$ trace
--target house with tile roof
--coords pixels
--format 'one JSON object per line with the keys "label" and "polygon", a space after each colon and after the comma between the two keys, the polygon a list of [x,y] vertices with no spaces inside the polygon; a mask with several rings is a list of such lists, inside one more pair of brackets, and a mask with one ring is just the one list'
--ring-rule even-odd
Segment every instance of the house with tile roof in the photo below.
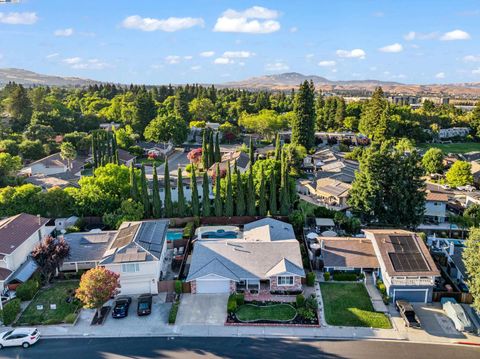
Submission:
{"label": "house with tile roof", "polygon": [[275,293],[293,293],[301,291],[302,287],[301,279],[305,277],[299,243],[296,239],[291,225],[271,218],[266,218],[245,225],[243,233],[235,231],[228,231],[229,236],[225,236],[226,232],[218,229],[207,231],[208,227],[202,228],[201,233],[210,233],[207,238],[201,237],[195,242],[188,275],[186,281],[191,283],[192,293],[229,293],[237,291],[247,291]]}
{"label": "house with tile roof", "polygon": [[427,191],[425,199],[424,223],[433,223],[437,224],[440,223],[444,223],[447,219],[447,204],[449,200],[447,193]]}
{"label": "house with tile roof", "polygon": [[55,228],[53,221],[49,219],[23,213],[0,220],[0,291],[2,292],[8,286],[13,287],[28,280],[37,268],[35,261],[30,257],[30,253],[34,248],[45,236],[50,235]]}

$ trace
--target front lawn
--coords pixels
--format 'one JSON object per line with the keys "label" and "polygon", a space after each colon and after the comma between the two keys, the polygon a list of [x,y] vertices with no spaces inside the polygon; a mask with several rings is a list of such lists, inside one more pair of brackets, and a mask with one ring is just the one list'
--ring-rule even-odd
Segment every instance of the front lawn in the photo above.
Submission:
{"label": "front lawn", "polygon": [[157,167],[164,163],[164,160],[160,159],[152,159],[145,157],[140,157],[142,158],[137,158],[136,161],[137,164],[142,164],[146,166],[153,166]]}
{"label": "front lawn", "polygon": [[391,324],[388,318],[385,314],[374,311],[370,298],[366,289],[362,283],[320,283],[321,291],[324,304],[324,312],[327,323],[331,325],[344,326],[355,326],[366,327],[383,328],[387,329],[391,328]]}
{"label": "front lawn", "polygon": [[480,151],[480,143],[474,142],[465,142],[461,143],[444,143],[446,144],[438,143],[432,143],[434,144],[428,143],[417,146],[425,151],[432,147],[441,149],[444,154],[453,153],[463,153],[475,151]]}
{"label": "front lawn", "polygon": [[[64,282],[56,282],[50,287],[45,289],[41,289],[25,310],[21,315],[16,324],[19,325],[43,325],[65,323],[73,323],[81,305],[76,299],[72,300],[73,292],[78,286],[78,281],[68,281]],[[57,309],[51,309],[50,305],[55,304]],[[39,311],[37,308],[40,304],[44,308]]]}
{"label": "front lawn", "polygon": [[275,304],[271,305],[259,306],[252,304],[244,304],[239,307],[235,313],[238,320],[245,322],[250,322],[266,320],[267,321],[288,321],[292,320],[296,317],[297,313],[296,309],[292,306],[288,304]]}

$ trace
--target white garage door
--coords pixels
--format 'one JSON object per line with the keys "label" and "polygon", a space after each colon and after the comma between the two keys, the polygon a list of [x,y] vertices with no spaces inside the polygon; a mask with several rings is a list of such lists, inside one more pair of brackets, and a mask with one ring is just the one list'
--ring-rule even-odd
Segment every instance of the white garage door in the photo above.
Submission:
{"label": "white garage door", "polygon": [[230,281],[228,280],[211,280],[207,279],[201,280],[200,279],[196,281],[196,292],[200,294],[221,293],[229,293],[230,291]]}
{"label": "white garage door", "polygon": [[150,282],[151,281],[144,281],[142,282],[121,282],[120,294],[125,295],[140,294],[147,293],[151,293]]}

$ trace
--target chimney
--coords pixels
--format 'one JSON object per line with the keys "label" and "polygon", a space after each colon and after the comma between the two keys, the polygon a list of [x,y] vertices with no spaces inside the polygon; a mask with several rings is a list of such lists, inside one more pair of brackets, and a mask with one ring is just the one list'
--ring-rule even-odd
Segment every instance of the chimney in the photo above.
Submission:
{"label": "chimney", "polygon": [[449,256],[453,256],[454,252],[454,244],[455,243],[451,242],[449,244]]}
{"label": "chimney", "polygon": [[37,214],[38,225],[41,225],[41,218],[40,214]]}

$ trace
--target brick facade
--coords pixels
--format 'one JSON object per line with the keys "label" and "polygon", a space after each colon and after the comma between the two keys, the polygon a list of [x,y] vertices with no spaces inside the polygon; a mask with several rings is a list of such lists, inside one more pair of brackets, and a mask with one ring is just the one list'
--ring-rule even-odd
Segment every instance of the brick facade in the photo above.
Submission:
{"label": "brick facade", "polygon": [[294,276],[294,284],[291,286],[281,286],[277,285],[277,276],[273,276],[275,277],[270,277],[270,290],[273,291],[295,291],[302,290],[302,288],[301,277],[297,276]]}

